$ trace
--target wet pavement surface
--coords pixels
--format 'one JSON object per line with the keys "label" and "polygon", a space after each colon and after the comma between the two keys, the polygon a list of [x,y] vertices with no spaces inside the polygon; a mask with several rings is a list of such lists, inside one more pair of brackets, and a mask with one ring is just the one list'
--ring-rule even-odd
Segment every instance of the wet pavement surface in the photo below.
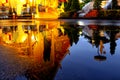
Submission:
{"label": "wet pavement surface", "polygon": [[25,74],[22,74],[26,71],[25,70],[29,69],[32,64],[32,62],[33,62],[31,58],[29,57],[20,56],[17,51],[17,50],[12,48],[1,45],[0,46],[0,80],[26,80],[23,75]]}

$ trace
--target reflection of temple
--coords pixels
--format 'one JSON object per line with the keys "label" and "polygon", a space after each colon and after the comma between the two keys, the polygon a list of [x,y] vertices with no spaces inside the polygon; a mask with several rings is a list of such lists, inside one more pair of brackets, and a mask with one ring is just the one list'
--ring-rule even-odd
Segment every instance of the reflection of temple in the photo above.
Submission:
{"label": "reflection of temple", "polygon": [[[33,57],[36,64],[32,66],[31,70],[27,70],[25,74],[26,78],[28,78],[30,80],[35,80],[39,79],[44,80],[52,80],[54,77],[57,71],[61,65],[60,63],[63,58],[65,57],[69,50],[68,49],[70,45],[69,38],[68,39],[67,35],[62,35],[65,34],[61,31],[64,31],[62,27],[61,29],[59,22],[54,23],[50,22],[37,22],[40,24],[34,25],[22,25],[16,26],[4,27],[0,28],[2,29],[2,43],[7,45],[8,46],[14,47],[18,49],[20,55],[24,55],[26,56],[28,55]],[[61,34],[62,33],[64,34]]]}

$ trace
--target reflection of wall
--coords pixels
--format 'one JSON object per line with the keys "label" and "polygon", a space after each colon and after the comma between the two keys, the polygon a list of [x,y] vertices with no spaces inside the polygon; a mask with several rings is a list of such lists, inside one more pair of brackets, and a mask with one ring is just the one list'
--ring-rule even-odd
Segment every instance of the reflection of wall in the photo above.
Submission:
{"label": "reflection of wall", "polygon": [[0,45],[2,41],[2,28],[0,26]]}

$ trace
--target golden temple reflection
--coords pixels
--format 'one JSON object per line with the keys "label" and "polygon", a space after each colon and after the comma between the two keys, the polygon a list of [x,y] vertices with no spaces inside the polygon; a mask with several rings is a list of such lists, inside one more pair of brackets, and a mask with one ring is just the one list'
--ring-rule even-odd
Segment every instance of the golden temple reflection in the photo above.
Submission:
{"label": "golden temple reflection", "polygon": [[[41,64],[45,64],[45,62],[47,62],[46,65],[50,64],[54,65],[55,63],[59,63],[69,51],[70,43],[69,39],[67,35],[64,35],[64,29],[61,25],[60,27],[60,22],[55,22],[39,21],[34,23],[36,24],[34,25],[22,25],[22,24],[17,26],[3,27],[1,29],[2,33],[1,31],[2,36],[1,36],[3,44],[17,49],[19,54],[19,55],[26,56],[32,56],[36,62],[39,62]],[[60,31],[62,32],[59,32]]]}

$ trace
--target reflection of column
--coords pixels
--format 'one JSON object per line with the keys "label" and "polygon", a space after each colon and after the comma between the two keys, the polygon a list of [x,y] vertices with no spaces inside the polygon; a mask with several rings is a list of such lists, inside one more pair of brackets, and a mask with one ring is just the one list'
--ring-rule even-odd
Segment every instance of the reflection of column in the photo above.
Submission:
{"label": "reflection of column", "polygon": [[41,32],[40,32],[36,35],[37,39],[37,42],[35,46],[34,47],[34,54],[33,52],[35,60],[40,63],[44,62],[43,61],[43,55],[44,47],[44,43],[43,36]]}
{"label": "reflection of column", "polygon": [[2,41],[2,28],[0,26],[0,45]]}
{"label": "reflection of column", "polygon": [[54,51],[55,53],[55,49],[54,42],[55,42],[54,35],[54,30],[52,28],[51,33],[51,57],[50,55],[51,61],[53,64],[54,66],[54,56],[55,58],[54,54],[55,55]]}
{"label": "reflection of column", "polygon": [[29,47],[28,50],[28,55],[31,55],[32,53],[32,43],[31,38],[32,34],[31,31],[28,31],[28,42],[27,43]]}

